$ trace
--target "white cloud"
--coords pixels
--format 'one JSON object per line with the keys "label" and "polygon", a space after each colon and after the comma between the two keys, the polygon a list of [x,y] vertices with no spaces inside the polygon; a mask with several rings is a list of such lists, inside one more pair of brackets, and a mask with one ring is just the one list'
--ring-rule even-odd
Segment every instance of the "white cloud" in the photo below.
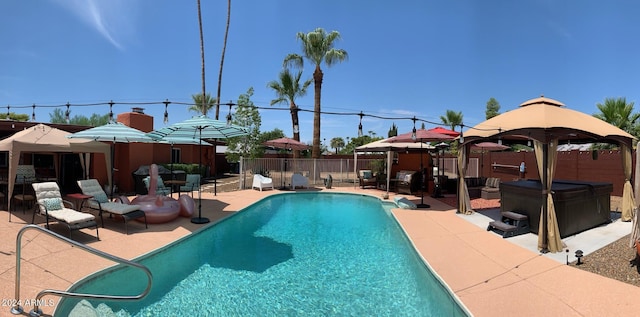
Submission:
{"label": "white cloud", "polygon": [[94,0],[52,0],[52,1],[70,12],[84,23],[95,29],[98,33],[113,45],[120,50],[124,50],[123,42],[133,31],[133,23],[135,20],[131,16],[136,10],[137,4],[137,0],[110,0],[106,1]]}

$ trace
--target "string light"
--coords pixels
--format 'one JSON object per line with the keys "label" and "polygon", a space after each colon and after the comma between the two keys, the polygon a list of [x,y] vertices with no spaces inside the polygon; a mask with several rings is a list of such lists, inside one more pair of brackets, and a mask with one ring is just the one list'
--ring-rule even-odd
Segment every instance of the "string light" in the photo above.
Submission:
{"label": "string light", "polygon": [[114,104],[114,103],[111,99],[109,103],[109,122],[113,122],[114,121],[112,108]]}
{"label": "string light", "polygon": [[36,107],[35,102],[32,106],[32,118],[31,116],[32,121],[34,121],[35,123],[36,118],[35,113],[35,109]]}
{"label": "string light", "polygon": [[231,125],[232,121],[232,115],[231,113],[232,109],[232,105],[233,104],[229,103],[229,111],[226,118],[227,120],[227,125]]}
{"label": "string light", "polygon": [[414,116],[412,120],[413,122],[413,127],[411,137],[413,141],[416,141],[417,139],[417,133],[415,125],[416,123],[417,118]]}
{"label": "string light", "polygon": [[[99,103],[71,104],[70,102],[60,105],[37,105],[33,104],[28,106],[13,106],[13,108],[21,108],[32,107],[32,120],[35,120],[35,107],[48,108],[55,108],[66,107],[65,118],[68,124],[70,117],[70,107],[100,106],[105,105],[109,105],[109,120],[113,122],[113,105],[150,105],[165,104],[164,121],[168,124],[168,105],[171,104],[193,106],[193,103],[181,102],[170,102],[167,98],[165,101],[143,102],[124,102],[116,103],[112,101]],[[414,124],[418,121],[435,125],[442,124],[439,122],[435,122],[415,117],[390,117],[371,114],[366,114],[362,111],[358,112],[334,112],[322,111],[319,113],[326,115],[331,115],[352,116],[356,115],[359,117],[358,132],[358,136],[363,136],[362,119],[366,116],[378,119],[387,120],[412,120]],[[279,108],[258,106],[252,105],[252,109],[265,110],[285,110],[294,111],[289,108]],[[502,130],[491,128],[482,128],[470,127],[470,129],[481,131],[489,131]],[[311,112],[315,113],[315,110],[307,109],[302,109],[296,106],[295,112]],[[11,106],[7,104],[7,119],[10,119],[10,110]],[[294,122],[294,133],[299,133],[299,126]],[[230,111],[232,111],[232,107],[236,105],[229,101]],[[499,143],[503,142],[499,139]]]}
{"label": "string light", "polygon": [[166,124],[168,124],[169,121],[168,116],[168,106],[170,103],[168,99],[167,99],[164,101],[163,102],[165,106],[165,109],[163,122]]}
{"label": "string light", "polygon": [[65,119],[66,123],[69,123],[70,121],[70,104],[69,101],[66,105]]}

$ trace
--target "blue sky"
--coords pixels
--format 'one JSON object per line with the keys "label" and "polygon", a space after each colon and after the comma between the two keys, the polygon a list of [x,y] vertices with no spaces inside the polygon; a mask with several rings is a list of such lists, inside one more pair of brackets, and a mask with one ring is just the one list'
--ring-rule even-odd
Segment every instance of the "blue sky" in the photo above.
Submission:
{"label": "blue sky", "polygon": [[[554,0],[510,1],[441,0],[371,1],[246,0],[232,2],[231,22],[222,83],[222,101],[234,101],[251,86],[256,90],[252,99],[257,106],[266,107],[275,96],[265,85],[277,77],[287,53],[300,53],[300,45],[295,36],[297,32],[309,32],[317,27],[341,32],[342,38],[335,46],[349,52],[349,61],[323,69],[322,111],[367,114],[386,117],[413,117],[437,123],[447,110],[462,111],[465,125],[471,126],[484,121],[487,101],[493,96],[500,102],[502,112],[514,109],[522,102],[541,95],[561,101],[570,108],[590,114],[597,113],[596,104],[608,97],[626,97],[628,102],[638,102],[638,44],[640,4],[634,1]],[[50,0],[34,2],[13,0],[0,2],[0,110],[31,114],[30,106],[113,102],[191,102],[191,95],[201,91],[200,54],[196,1],[110,0]],[[202,1],[206,53],[207,90],[215,96],[226,17],[226,1]],[[327,141],[334,137],[357,136],[358,116],[323,115],[321,137]],[[364,117],[363,130],[384,137],[393,122],[402,133],[412,130],[411,120],[386,120]],[[289,114],[285,111],[261,110],[263,132],[280,127],[288,137],[292,134]],[[313,115],[309,111],[300,114],[302,142],[311,142]],[[170,105],[170,124],[196,115],[186,111],[186,106]],[[144,105],[145,112],[154,116],[156,129],[162,127],[163,104]],[[95,107],[71,107],[72,114],[108,113],[108,106]],[[306,97],[296,100],[300,108],[313,110],[313,88]],[[36,120],[47,122],[52,108],[37,107]],[[114,113],[130,111],[131,105],[114,106]],[[311,78],[313,67],[308,63],[302,78]],[[220,119],[227,115],[228,108],[222,107]]]}

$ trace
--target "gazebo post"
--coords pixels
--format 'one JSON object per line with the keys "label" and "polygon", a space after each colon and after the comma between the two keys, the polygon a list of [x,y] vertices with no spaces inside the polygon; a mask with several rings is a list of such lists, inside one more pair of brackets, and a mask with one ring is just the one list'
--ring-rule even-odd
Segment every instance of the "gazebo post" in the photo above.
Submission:
{"label": "gazebo post", "polygon": [[543,225],[542,228],[543,232],[538,234],[542,234],[542,249],[539,251],[544,254],[549,252],[548,243],[549,243],[548,238],[547,230],[548,224],[547,213],[548,215],[548,205],[547,203],[549,190],[548,185],[548,175],[547,171],[548,167],[548,154],[549,148],[547,139],[542,145],[543,151],[543,163],[542,196],[543,201],[542,204]]}

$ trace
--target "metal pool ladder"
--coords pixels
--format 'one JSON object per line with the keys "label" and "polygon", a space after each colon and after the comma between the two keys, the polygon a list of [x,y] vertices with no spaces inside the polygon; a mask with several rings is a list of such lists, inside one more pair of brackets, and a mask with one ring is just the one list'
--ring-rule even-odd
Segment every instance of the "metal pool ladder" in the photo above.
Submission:
{"label": "metal pool ladder", "polygon": [[72,240],[58,234],[36,225],[31,224],[25,226],[18,232],[16,240],[16,261],[15,294],[15,303],[10,310],[13,315],[23,314],[23,308],[19,305],[20,293],[20,279],[21,239],[24,233],[30,229],[37,230],[49,235],[95,255],[105,258],[118,263],[140,269],[145,272],[148,278],[147,287],[141,294],[133,296],[104,295],[94,294],[73,293],[64,291],[47,289],[43,290],[38,293],[34,302],[34,308],[30,311],[29,316],[38,317],[42,315],[42,310],[39,309],[41,298],[46,295],[54,295],[63,297],[67,297],[89,299],[104,299],[122,301],[131,301],[138,300],[146,296],[150,292],[152,285],[152,273],[146,266],[109,254]]}

